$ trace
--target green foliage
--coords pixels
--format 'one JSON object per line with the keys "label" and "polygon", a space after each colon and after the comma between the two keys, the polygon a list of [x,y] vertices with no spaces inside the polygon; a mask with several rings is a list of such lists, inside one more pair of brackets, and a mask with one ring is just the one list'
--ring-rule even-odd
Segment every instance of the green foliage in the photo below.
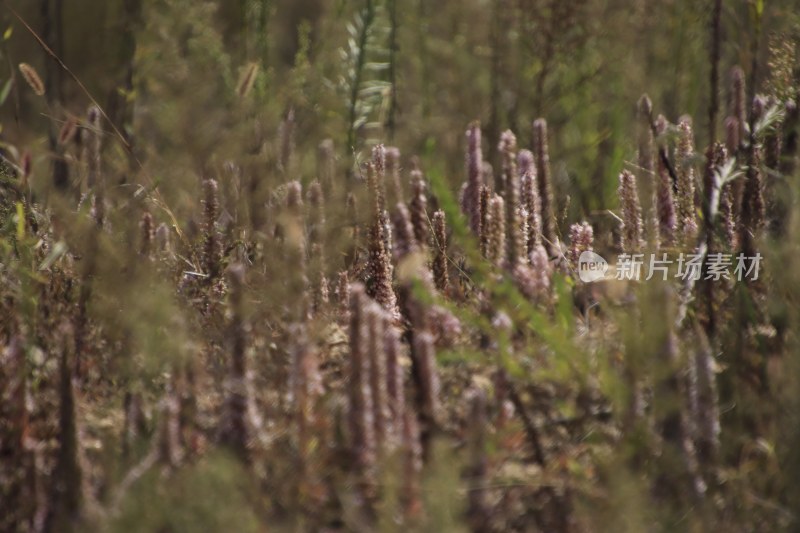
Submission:
{"label": "green foliage", "polygon": [[165,531],[196,531],[221,532],[232,531],[251,532],[260,531],[258,524],[257,500],[253,496],[253,488],[239,464],[230,457],[217,453],[206,457],[196,464],[185,469],[165,483],[157,470],[150,472],[135,485],[122,501],[119,516],[112,521],[110,531],[128,532]]}
{"label": "green foliage", "polygon": [[347,45],[339,51],[344,68],[338,83],[346,97],[346,107],[349,125],[346,145],[355,151],[356,132],[364,130],[379,136],[382,123],[382,116],[386,111],[384,103],[388,95],[392,90],[391,83],[385,80],[385,73],[389,68],[388,57],[390,52],[387,46],[389,31],[385,20],[386,16],[384,7],[380,0],[366,0],[365,5],[346,26],[348,35]]}

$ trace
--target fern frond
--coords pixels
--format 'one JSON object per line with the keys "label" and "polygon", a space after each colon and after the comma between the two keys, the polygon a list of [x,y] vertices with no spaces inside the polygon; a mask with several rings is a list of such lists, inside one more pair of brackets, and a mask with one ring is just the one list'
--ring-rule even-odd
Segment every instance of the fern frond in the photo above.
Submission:
{"label": "fern frond", "polygon": [[785,113],[783,105],[776,103],[765,110],[763,114],[754,125],[754,135],[758,138],[762,137],[772,130],[783,121]]}
{"label": "fern frond", "polygon": [[379,0],[367,0],[364,6],[346,26],[348,36],[347,45],[338,51],[344,64],[343,73],[340,79],[340,86],[346,97],[346,107],[348,115],[348,127],[347,146],[355,151],[356,138],[359,130],[364,128],[380,127],[380,122],[376,120],[376,116],[384,108],[383,101],[392,92],[392,83],[386,80],[387,73],[390,69],[390,51],[387,45],[391,29],[385,21],[386,15],[385,10]]}

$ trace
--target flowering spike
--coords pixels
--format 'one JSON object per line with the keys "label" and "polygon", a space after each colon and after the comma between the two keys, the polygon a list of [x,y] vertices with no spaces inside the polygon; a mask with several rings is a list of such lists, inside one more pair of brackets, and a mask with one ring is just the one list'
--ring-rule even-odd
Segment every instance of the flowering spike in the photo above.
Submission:
{"label": "flowering spike", "polygon": [[351,284],[350,293],[350,329],[349,333],[350,343],[349,396],[349,408],[348,412],[351,447],[354,463],[363,471],[368,471],[374,466],[375,450],[372,398],[370,390],[369,344],[366,313],[368,301],[364,288],[361,284]]}
{"label": "flowering spike", "polygon": [[142,216],[140,222],[141,236],[141,240],[139,252],[142,257],[150,257],[153,246],[154,235],[153,220],[152,216],[149,212],[145,211]]}
{"label": "flowering spike", "polygon": [[489,478],[488,474],[487,437],[486,438],[488,424],[485,392],[477,388],[471,392],[470,404],[468,438],[469,442],[470,463],[468,468],[470,488],[468,502],[467,516],[472,531],[486,531],[491,529],[490,519],[492,515],[488,497]]}
{"label": "flowering spike", "polygon": [[400,362],[401,354],[401,343],[398,329],[392,324],[392,320],[384,312],[383,319],[384,350],[386,355],[386,381],[388,405],[393,428],[398,428],[402,426],[405,409],[405,387],[404,370]]}
{"label": "flowering spike", "polygon": [[319,180],[313,180],[308,188],[307,197],[309,208],[309,243],[311,244],[323,242],[323,229],[325,226],[325,200],[322,186]]}
{"label": "flowering spike", "polygon": [[204,238],[203,261],[203,268],[210,279],[218,277],[220,273],[220,248],[219,239],[216,228],[216,222],[219,215],[219,210],[218,187],[216,180],[210,178],[203,180],[204,200],[204,209],[203,228]]}
{"label": "flowering spike", "polygon": [[428,242],[429,228],[427,209],[427,187],[422,174],[418,169],[411,172],[412,198],[409,205],[414,232],[418,245],[422,247],[426,247]]}
{"label": "flowering spike", "polygon": [[367,351],[369,358],[369,385],[371,397],[373,430],[378,449],[384,447],[389,433],[388,426],[390,422],[387,373],[384,332],[383,311],[377,304],[371,303],[365,311],[365,316],[368,342]]}
{"label": "flowering spike", "polygon": [[[398,315],[396,296],[392,287],[393,269],[389,254],[391,249],[387,247],[387,231],[390,231],[386,213],[381,209],[382,201],[382,194],[380,186],[377,181],[378,175],[373,164],[367,164],[368,181],[375,211],[373,221],[371,225],[368,246],[369,253],[368,260],[368,274],[369,278],[368,293],[390,313],[396,316]],[[379,145],[378,155],[382,154],[382,146]],[[380,156],[375,160],[383,160]]]}
{"label": "flowering spike", "polygon": [[580,256],[584,251],[593,251],[593,241],[594,237],[592,225],[585,221],[581,223],[573,224],[570,228],[570,246],[568,256],[571,268],[577,271]]}
{"label": "flowering spike", "polygon": [[[755,255],[755,240],[763,228],[765,219],[764,187],[761,166],[763,155],[763,146],[757,142],[747,146],[747,169],[742,187],[741,209],[738,242],[743,253],[747,256]],[[759,97],[755,97],[753,106],[754,120],[758,120],[764,104]]]}
{"label": "flowering spike", "polygon": [[303,206],[302,191],[302,185],[298,180],[293,180],[288,183],[286,187],[286,206],[292,213],[299,212]]}
{"label": "flowering spike", "polygon": [[325,192],[330,193],[335,173],[335,166],[334,145],[332,139],[325,139],[318,145],[317,152],[317,176]]}
{"label": "flowering spike", "polygon": [[20,73],[22,74],[23,78],[31,88],[37,96],[43,96],[45,93],[45,85],[41,78],[35,69],[26,63],[20,63],[19,66]]}
{"label": "flowering spike", "polygon": [[122,437],[122,450],[125,457],[130,455],[132,444],[146,434],[146,420],[143,408],[142,394],[129,391],[125,393],[123,404],[124,417]]}
{"label": "flowering spike", "polygon": [[400,152],[398,148],[394,147],[388,147],[385,151],[386,169],[391,181],[394,191],[395,202],[403,202],[404,195],[400,175]]}
{"label": "flowering spike", "polygon": [[[673,188],[671,175],[664,161],[659,157],[657,160],[656,207],[658,215],[659,233],[661,244],[668,247],[674,245],[676,228],[675,205],[673,197]],[[656,121],[656,131],[659,137],[665,134],[668,126],[666,118],[660,114]]]}
{"label": "flowering spike", "polygon": [[[767,129],[763,143],[764,157],[764,165],[769,169],[778,170],[781,157],[782,145],[783,139],[784,119],[780,118],[773,123],[770,128]],[[771,96],[767,98],[766,104],[767,108],[779,107],[780,103],[775,97]]]}
{"label": "flowering spike", "polygon": [[557,241],[556,230],[555,207],[552,185],[552,179],[550,165],[548,143],[547,122],[541,118],[534,121],[533,128],[534,150],[536,162],[536,176],[541,207],[542,235],[546,247],[551,251]]}
{"label": "flowering spike", "polygon": [[729,153],[734,154],[737,152],[740,144],[739,127],[739,122],[736,116],[730,116],[725,119],[726,143],[726,147]]}
{"label": "flowering spike", "polygon": [[346,197],[346,204],[347,220],[351,230],[352,241],[357,244],[360,237],[358,218],[358,210],[355,196],[353,192],[349,192]]}
{"label": "flowering spike", "polygon": [[696,430],[696,442],[698,455],[703,464],[714,464],[719,456],[720,416],[715,367],[714,354],[706,336],[700,329],[696,327],[696,333],[699,341],[694,359],[696,380],[696,389],[697,407],[695,413],[694,426]]}
{"label": "flowering spike", "polygon": [[747,115],[745,77],[744,72],[740,66],[736,66],[732,68],[730,76],[729,115],[736,119],[738,127],[738,143],[732,153],[738,153],[748,134],[747,129],[748,119]]}
{"label": "flowering spike", "polygon": [[290,353],[292,365],[289,388],[292,400],[298,453],[301,483],[308,483],[307,477],[315,477],[308,467],[309,459],[313,449],[313,442],[310,434],[315,422],[315,415],[314,411],[316,399],[322,391],[321,378],[319,374],[319,365],[316,352],[309,342],[305,326],[301,325],[294,325],[290,328],[292,339]]}
{"label": "flowering spike", "polygon": [[635,176],[631,172],[624,170],[619,177],[620,184],[618,189],[618,193],[622,209],[622,250],[626,253],[634,253],[640,251],[643,245],[642,232],[642,215]]}
{"label": "flowering spike", "polygon": [[676,154],[677,164],[677,213],[678,243],[684,246],[693,246],[698,227],[696,217],[695,201],[694,142],[694,136],[690,118],[682,117],[678,125],[680,135]]}
{"label": "flowering spike", "polygon": [[244,314],[245,268],[240,264],[235,264],[228,268],[229,302],[230,316],[228,338],[230,354],[230,367],[226,387],[225,405],[221,422],[219,439],[221,443],[227,446],[243,460],[250,461],[249,444],[252,430],[249,426],[249,396],[248,391],[246,354],[248,326]]}
{"label": "flowering spike", "polygon": [[170,239],[170,232],[169,228],[165,223],[161,223],[155,230],[155,241],[159,252],[168,255],[172,253]]}
{"label": "flowering spike", "polygon": [[183,451],[181,447],[181,436],[180,403],[179,398],[175,390],[175,384],[171,381],[166,388],[164,396],[161,401],[160,409],[161,415],[158,432],[158,447],[159,461],[165,465],[171,467],[177,467],[183,456]]}
{"label": "flowering spike", "polygon": [[[727,183],[722,185],[720,192],[719,207],[719,213],[720,225],[725,236],[724,242],[728,244],[729,248],[733,250],[737,249],[736,236],[736,217],[734,205],[734,199],[733,184]],[[715,166],[718,169],[725,165],[728,160],[728,151],[723,145],[718,144],[715,151]]]}
{"label": "flowering spike", "polygon": [[475,236],[480,235],[481,229],[481,218],[479,206],[480,202],[480,191],[483,184],[483,166],[481,146],[481,132],[479,123],[473,122],[467,130],[466,135],[468,141],[467,154],[467,173],[468,175],[464,198],[464,212],[468,219],[470,228]]}
{"label": "flowering spike", "polygon": [[660,246],[658,207],[658,176],[656,175],[654,138],[651,123],[651,118],[653,109],[652,102],[645,93],[638,102],[638,126],[637,130],[638,144],[638,162],[639,184],[644,186],[646,207],[646,230],[647,240],[656,251]]}
{"label": "flowering spike", "polygon": [[433,335],[429,331],[421,330],[414,333],[411,352],[419,398],[420,417],[423,422],[425,432],[429,433],[437,424],[439,408],[439,378],[435,355]]}
{"label": "flowering spike", "polygon": [[279,169],[283,171],[284,175],[288,175],[290,170],[290,165],[292,164],[294,152],[294,142],[295,116],[294,109],[290,107],[281,122],[278,133],[280,144],[280,152]]}
{"label": "flowering spike", "polygon": [[530,265],[525,264],[519,265],[513,272],[515,282],[521,293],[529,299],[535,302],[543,303],[549,300],[552,273],[552,269],[547,252],[543,245],[539,244],[534,249],[529,258]]}
{"label": "flowering spike", "polygon": [[506,131],[501,136],[501,140],[498,148],[502,155],[503,163],[503,180],[505,196],[506,214],[506,250],[507,256],[506,261],[509,268],[513,269],[519,264],[526,262],[526,252],[527,244],[522,237],[522,228],[519,177],[517,173],[515,152],[516,146],[516,138],[511,131]]}
{"label": "flowering spike", "polygon": [[340,323],[345,323],[349,320],[350,304],[350,291],[349,276],[347,271],[339,271],[336,288],[336,294],[339,312]]}
{"label": "flowering spike", "polygon": [[487,259],[500,268],[505,260],[506,233],[505,222],[505,206],[503,198],[495,194],[489,202],[488,211],[486,219],[486,227],[488,239],[486,246],[486,255]]}
{"label": "flowering spike", "polygon": [[395,238],[395,244],[393,252],[394,260],[397,262],[408,254],[416,252],[419,248],[415,236],[410,213],[404,203],[397,203],[393,217],[393,223]]}
{"label": "flowering spike", "polygon": [[480,193],[480,206],[481,222],[480,245],[480,250],[483,257],[488,257],[489,243],[490,239],[489,226],[490,215],[489,206],[492,194],[490,188],[482,185]]}
{"label": "flowering spike", "polygon": [[434,212],[433,221],[433,241],[435,252],[433,262],[433,269],[434,281],[437,289],[445,295],[449,287],[446,226],[445,213],[441,210]]}
{"label": "flowering spike", "polygon": [[101,126],[101,113],[99,108],[92,104],[87,111],[87,125],[85,131],[89,132],[85,155],[88,172],[87,173],[87,186],[94,194],[92,207],[93,216],[98,226],[103,226],[105,215],[105,184],[102,173],[101,166],[102,133]]}
{"label": "flowering spike", "polygon": [[[521,150],[518,159],[520,178],[520,201],[526,215],[528,230],[528,238],[526,244],[526,253],[529,254],[536,246],[542,242],[542,229],[541,206],[535,171],[536,173],[536,168],[533,162],[531,153],[526,150]],[[530,157],[531,161],[527,162]]]}
{"label": "flowering spike", "polygon": [[521,149],[517,155],[517,164],[518,174],[520,178],[528,173],[535,174],[536,171],[534,157],[532,152],[526,149]]}
{"label": "flowering spike", "polygon": [[412,520],[420,515],[422,506],[420,482],[420,476],[422,469],[422,452],[420,442],[420,434],[416,416],[412,410],[404,410],[402,418],[402,438],[403,460],[402,488],[401,499],[405,518]]}
{"label": "flowering spike", "polygon": [[374,189],[372,190],[374,206],[376,212],[382,212],[386,210],[385,185],[386,155],[384,145],[378,143],[372,150],[372,166],[374,170]]}

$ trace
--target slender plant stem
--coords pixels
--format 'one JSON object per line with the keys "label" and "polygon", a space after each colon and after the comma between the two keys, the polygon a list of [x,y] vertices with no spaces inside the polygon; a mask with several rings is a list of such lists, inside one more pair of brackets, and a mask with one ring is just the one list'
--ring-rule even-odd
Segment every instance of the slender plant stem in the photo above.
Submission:
{"label": "slender plant stem", "polygon": [[713,10],[711,20],[710,72],[710,81],[709,118],[709,146],[712,146],[716,140],[716,125],[719,106],[719,72],[721,29],[721,22],[722,0],[714,0]]}
{"label": "slender plant stem", "polygon": [[397,0],[389,0],[390,33],[389,60],[389,69],[388,74],[390,86],[390,103],[387,120],[387,133],[390,140],[394,139],[396,124],[397,105],[396,71],[396,66],[398,46],[397,41],[398,22],[397,13]]}

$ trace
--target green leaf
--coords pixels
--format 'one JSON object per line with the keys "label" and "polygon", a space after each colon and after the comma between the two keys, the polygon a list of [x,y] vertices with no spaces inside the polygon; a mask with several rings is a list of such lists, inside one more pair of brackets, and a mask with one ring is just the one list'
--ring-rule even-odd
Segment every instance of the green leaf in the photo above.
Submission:
{"label": "green leaf", "polygon": [[25,216],[24,207],[21,202],[16,202],[16,208],[17,236],[18,240],[24,239],[25,235]]}
{"label": "green leaf", "polygon": [[64,241],[58,241],[53,247],[49,254],[43,261],[40,266],[38,270],[46,270],[51,266],[61,257],[65,254],[68,248]]}
{"label": "green leaf", "polygon": [[750,0],[748,4],[750,15],[753,23],[759,28],[763,17],[764,4],[764,0]]}
{"label": "green leaf", "polygon": [[9,95],[12,86],[13,78],[9,78],[5,83],[0,91],[0,107],[6,101]]}
{"label": "green leaf", "polygon": [[561,326],[571,335],[574,321],[573,310],[572,291],[569,283],[569,279],[562,275],[556,273],[553,278],[557,296],[557,315]]}
{"label": "green leaf", "polygon": [[365,69],[373,71],[380,71],[387,70],[391,65],[387,62],[367,62],[364,66]]}
{"label": "green leaf", "polygon": [[9,26],[5,31],[3,35],[3,39],[4,41],[8,41],[9,40],[13,33],[13,27]]}

